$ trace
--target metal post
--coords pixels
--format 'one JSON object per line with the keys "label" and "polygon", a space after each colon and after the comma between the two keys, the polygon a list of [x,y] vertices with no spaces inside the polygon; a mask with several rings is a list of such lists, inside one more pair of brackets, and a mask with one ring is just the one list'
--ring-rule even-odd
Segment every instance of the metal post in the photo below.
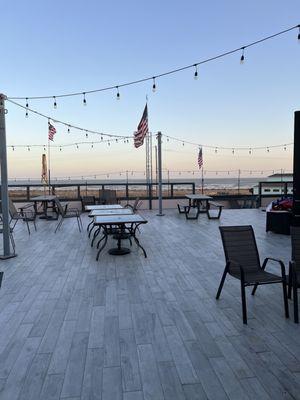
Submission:
{"label": "metal post", "polygon": [[300,226],[300,111],[296,111],[294,119],[294,155],[293,160],[294,158],[293,167],[293,225]]}
{"label": "metal post", "polygon": [[158,132],[157,137],[157,156],[158,176],[158,187],[159,207],[159,213],[156,215],[161,216],[165,215],[162,212],[162,161],[161,142],[161,136],[162,136],[161,132]]}
{"label": "metal post", "polygon": [[238,196],[240,193],[240,179],[241,171],[239,168],[238,173]]}
{"label": "metal post", "polygon": [[2,209],[3,231],[3,254],[0,258],[3,259],[7,259],[15,256],[15,253],[11,253],[10,244],[10,237],[9,214],[8,187],[7,164],[6,136],[5,115],[8,112],[5,108],[5,101],[6,97],[4,94],[0,94],[0,153],[1,175],[1,201]]}

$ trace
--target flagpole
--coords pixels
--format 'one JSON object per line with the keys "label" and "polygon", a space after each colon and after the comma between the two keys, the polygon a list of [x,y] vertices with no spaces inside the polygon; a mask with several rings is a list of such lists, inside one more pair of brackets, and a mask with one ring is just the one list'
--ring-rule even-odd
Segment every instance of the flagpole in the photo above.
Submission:
{"label": "flagpole", "polygon": [[49,195],[51,195],[51,180],[50,163],[50,145],[49,134],[48,137],[48,181],[49,191]]}
{"label": "flagpole", "polygon": [[201,190],[203,195],[204,191],[204,175],[203,166],[202,164],[201,173],[201,185],[202,189]]}

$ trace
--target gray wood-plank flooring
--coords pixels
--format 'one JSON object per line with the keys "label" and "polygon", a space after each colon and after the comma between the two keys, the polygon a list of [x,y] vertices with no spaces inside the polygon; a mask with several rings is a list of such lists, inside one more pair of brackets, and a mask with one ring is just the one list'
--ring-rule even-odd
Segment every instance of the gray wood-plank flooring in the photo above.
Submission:
{"label": "gray wood-plank flooring", "polygon": [[[227,278],[220,300],[216,302],[215,295],[225,264],[218,227],[222,225],[253,224],[261,257],[271,256],[283,259],[287,268],[291,250],[289,237],[265,232],[265,214],[258,210],[224,210],[220,220],[208,220],[204,214],[195,221],[186,219],[174,210],[167,210],[165,217],[157,217],[155,211],[141,212],[150,221],[140,229],[139,237],[148,254],[148,258],[133,244],[131,254],[119,257],[109,255],[106,250],[116,243],[111,238],[107,248],[96,262],[96,249],[91,247],[86,232],[79,233],[75,219],[64,220],[61,230],[55,234],[55,222],[38,220],[36,231],[29,236],[25,225],[19,222],[16,228],[15,235],[18,257],[0,263],[0,270],[4,271],[3,285],[0,291],[0,400],[72,400],[137,400],[300,399],[300,327],[293,323],[291,300],[290,305],[291,319],[284,319],[282,289],[280,285],[270,285],[259,287],[254,297],[247,291],[248,325],[242,325],[239,281]],[[279,272],[278,266],[271,264],[270,270]],[[83,222],[86,227],[89,219],[84,214]]]}

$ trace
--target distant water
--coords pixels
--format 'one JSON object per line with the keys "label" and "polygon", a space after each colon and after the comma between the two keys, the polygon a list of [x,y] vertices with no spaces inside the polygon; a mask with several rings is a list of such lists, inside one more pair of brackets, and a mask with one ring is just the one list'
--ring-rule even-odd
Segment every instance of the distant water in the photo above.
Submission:
{"label": "distant water", "polygon": [[[62,180],[54,178],[51,182],[53,184],[81,185],[98,184],[113,184],[116,186],[126,183],[125,179],[80,179],[69,179],[71,180],[66,179]],[[238,187],[238,181],[237,177],[233,178],[204,178],[204,184],[205,188],[210,189],[234,189]],[[256,185],[257,185],[259,181],[267,179],[263,177],[242,178],[241,176],[240,183],[240,188],[251,188]],[[41,184],[41,180],[31,179],[25,179],[23,180],[9,180],[9,185],[22,185]],[[195,179],[188,178],[184,179],[170,179],[170,183],[176,183],[179,185],[185,183],[191,182],[195,182],[196,187],[201,187],[201,179]],[[145,180],[141,179],[128,179],[128,183],[134,186],[135,183],[145,183]],[[167,183],[169,182],[165,178],[162,182]]]}

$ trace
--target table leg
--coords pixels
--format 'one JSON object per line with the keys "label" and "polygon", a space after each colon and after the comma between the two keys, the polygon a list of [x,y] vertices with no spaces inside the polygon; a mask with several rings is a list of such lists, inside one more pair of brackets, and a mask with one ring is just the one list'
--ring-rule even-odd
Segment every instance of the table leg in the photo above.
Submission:
{"label": "table leg", "polygon": [[143,251],[145,259],[146,257],[147,259],[147,255],[145,250],[141,245],[139,241],[136,236],[136,231],[141,224],[136,224],[136,225],[133,230],[132,232],[133,236],[134,239],[138,247],[141,248],[142,252]]}

